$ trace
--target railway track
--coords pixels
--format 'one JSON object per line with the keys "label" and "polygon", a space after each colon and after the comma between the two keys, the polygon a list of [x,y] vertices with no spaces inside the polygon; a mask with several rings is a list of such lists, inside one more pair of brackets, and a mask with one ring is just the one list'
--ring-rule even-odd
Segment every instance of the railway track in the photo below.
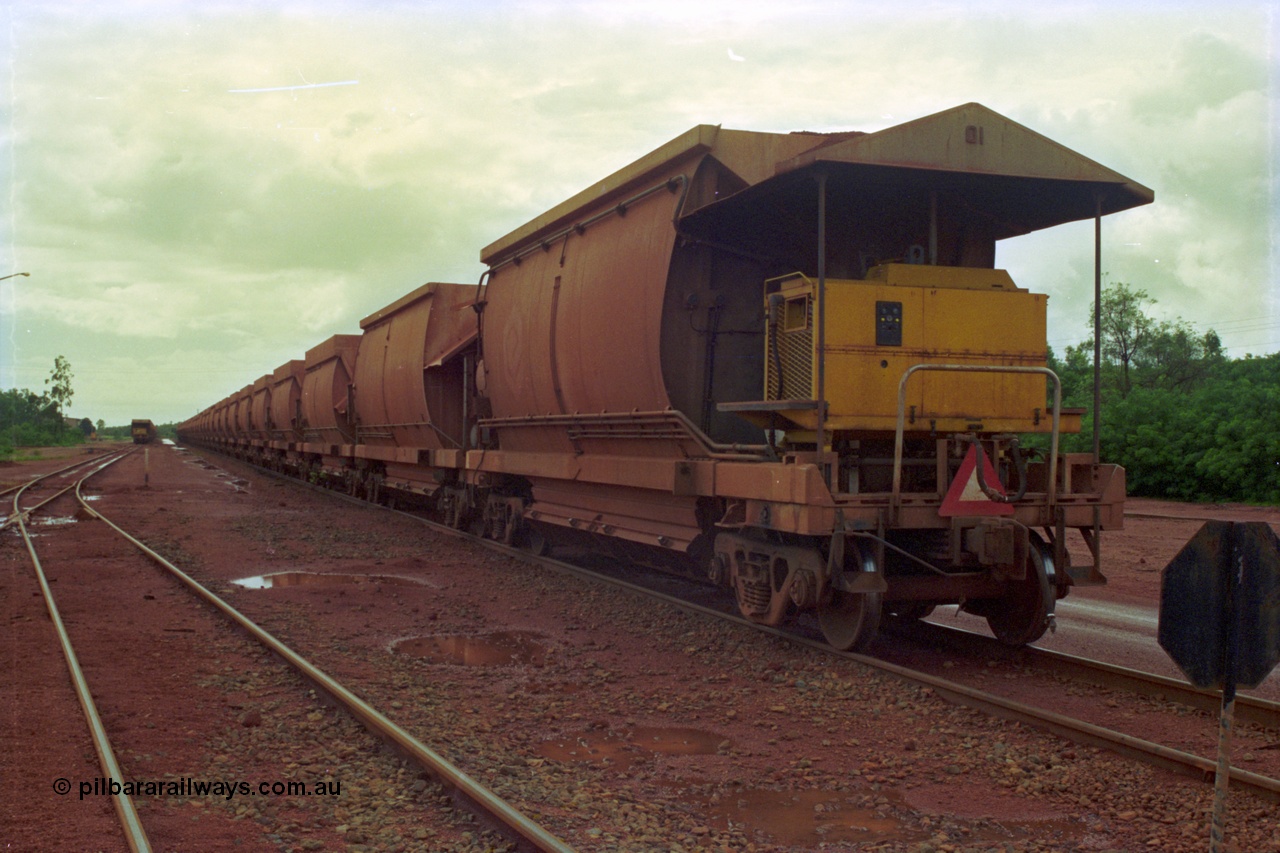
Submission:
{"label": "railway track", "polygon": [[[1021,723],[1059,736],[1076,743],[1105,749],[1130,759],[1175,772],[1212,785],[1217,761],[1043,708],[864,654],[837,651],[821,640],[791,631],[757,625],[726,609],[701,604],[633,582],[603,575],[598,571],[553,558],[541,556],[455,530],[416,513],[390,510],[449,536],[471,540],[503,555],[661,600],[679,608],[728,622],[807,648],[819,654],[854,661],[905,683],[928,688],[950,701],[1008,721]],[[1075,673],[1083,680],[1142,695],[1161,694],[1165,699],[1202,709],[1217,708],[1215,695],[1175,680],[1058,653],[1029,649],[1023,651],[1040,665]],[[1231,786],[1269,802],[1280,802],[1280,780],[1237,767],[1231,768]],[[1238,698],[1241,718],[1268,727],[1280,726],[1280,708],[1274,702]],[[341,499],[361,503],[366,502],[317,486],[308,486]],[[239,462],[266,475],[296,480]]]}
{"label": "railway track", "polygon": [[[875,656],[835,650],[818,638],[802,636],[793,631],[760,626],[723,609],[699,604],[638,584],[602,576],[569,563],[521,554],[521,558],[604,582],[775,637],[819,653],[857,662],[910,684],[928,688],[951,701],[1009,721],[1028,725],[1080,744],[1103,748],[1129,758],[1195,778],[1212,786],[1217,760],[1171,748],[1047,709],[1006,698],[998,694],[887,661]],[[1090,682],[1113,689],[1162,698],[1214,713],[1221,700],[1214,694],[1168,678],[1069,655],[1034,649],[1023,649],[1030,659],[1063,672],[1069,671]],[[1269,802],[1280,802],[1280,780],[1235,767],[1231,771],[1231,785]],[[1280,727],[1280,704],[1238,695],[1237,707],[1241,720],[1272,728]],[[1009,651],[993,641],[979,644],[984,650]],[[511,549],[497,543],[486,542],[486,546],[510,553]]]}
{"label": "railway track", "polygon": [[[95,465],[92,470],[68,484],[48,489],[40,499],[23,506],[23,496],[58,476],[65,478],[75,469],[98,461],[81,462],[37,478],[13,490],[13,510],[9,517],[22,537],[65,658],[100,761],[102,781],[130,779],[122,770],[74,646],[26,522],[32,514],[73,490],[83,512],[97,520],[158,565],[190,591],[287,664],[366,729],[435,779],[449,794],[455,805],[475,814],[483,825],[495,828],[516,850],[564,853],[571,848],[462,771],[326,673],[269,634],[207,588],[91,506],[80,490],[86,480],[128,455],[123,452]],[[131,850],[151,850],[151,843],[126,784],[110,794],[127,844]],[[90,637],[93,626],[76,624],[74,633]]]}
{"label": "railway track", "polygon": [[[1215,716],[1220,710],[1221,697],[1217,692],[1198,688],[1182,680],[1056,651],[1032,647],[1009,649],[993,639],[964,629],[926,622],[899,627],[896,636],[911,638],[933,650],[944,648],[964,653],[976,659],[1006,658],[1022,662],[1044,671],[1051,671],[1105,688],[1181,704]],[[1237,721],[1280,731],[1280,702],[1241,693],[1236,698],[1235,717]]]}
{"label": "railway track", "polygon": [[[997,848],[1011,838],[1045,839],[1048,829],[1011,817],[974,821],[970,807],[1005,789],[1026,807],[1058,814],[1071,825],[1053,849],[1072,849],[1072,833],[1109,838],[1117,849],[1188,849],[1188,831],[1166,829],[1172,820],[1193,825],[1209,787],[1154,774],[1140,763],[1031,732],[1033,725],[1004,727],[995,711],[971,712],[945,692],[841,662],[820,643],[810,649],[781,634],[761,641],[733,627],[720,627],[693,608],[655,607],[630,595],[616,595],[591,572],[575,572],[589,584],[514,567],[507,558],[524,554],[493,547],[497,560],[471,545],[450,546],[437,525],[414,532],[389,513],[345,510],[332,497],[290,499],[282,478],[272,486],[232,461],[186,466],[175,453],[167,475],[164,508],[145,493],[124,494],[114,474],[100,507],[129,506],[164,553],[182,549],[184,525],[193,511],[204,518],[192,543],[225,537],[234,550],[197,565],[217,592],[383,705],[405,700],[397,716],[419,731],[436,731],[440,710],[462,699],[467,717],[443,725],[463,736],[449,756],[575,841],[583,849],[651,850],[676,840],[690,850],[713,838],[729,850],[760,842],[777,818],[752,817],[738,786],[826,795],[821,813],[809,808],[804,824],[825,826],[853,807],[897,815],[901,850],[922,842],[971,846],[981,837]],[[396,657],[392,642],[408,636],[483,636],[497,625],[539,632],[551,643],[547,663],[475,670]],[[664,722],[710,729],[720,752],[688,761],[649,758],[629,769],[579,770],[576,759],[546,753],[538,737],[568,744],[622,743],[627,761],[634,726],[664,726]],[[1272,807],[1232,786],[1240,849],[1271,849],[1280,838]],[[245,574],[298,571],[339,581],[259,593],[236,585]],[[363,573],[414,575],[419,586],[342,585]],[[644,654],[623,653],[631,630],[652,638]],[[709,780],[717,796],[739,807],[707,805]],[[1030,774],[1010,783],[1011,760]],[[571,799],[547,798],[551,790],[579,791]],[[964,792],[956,804],[938,803],[949,791]],[[830,837],[821,834],[795,846],[807,849]],[[1088,690],[1060,684],[1053,691],[1087,694]],[[657,585],[672,588],[670,576],[654,576]],[[510,588],[495,596],[493,583]]]}

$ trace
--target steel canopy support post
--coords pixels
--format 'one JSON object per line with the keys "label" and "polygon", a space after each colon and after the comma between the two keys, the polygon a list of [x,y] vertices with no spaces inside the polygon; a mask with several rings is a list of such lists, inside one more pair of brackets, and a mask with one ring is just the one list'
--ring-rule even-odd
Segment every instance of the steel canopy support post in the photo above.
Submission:
{"label": "steel canopy support post", "polygon": [[[1101,343],[1102,339],[1101,318],[1102,281],[1101,264],[1101,226],[1103,194],[1099,192],[1095,194],[1094,251],[1094,368],[1093,372],[1092,459],[1094,467],[1100,464],[1101,390]],[[1093,508],[1093,524],[1091,548],[1093,559],[1093,573],[1095,577],[1101,574],[1101,509],[1096,504]]]}
{"label": "steel canopy support post", "polygon": [[826,172],[817,172],[818,190],[818,231],[817,235],[818,249],[817,324],[817,376],[816,381],[817,415],[816,448],[824,481],[830,483],[829,472],[824,462],[825,442],[825,422],[827,409],[825,398],[825,296],[826,274],[826,207],[827,195],[826,191],[827,177]]}
{"label": "steel canopy support post", "polygon": [[1093,411],[1092,416],[1093,432],[1092,451],[1094,465],[1100,464],[1101,355],[1102,332],[1101,327],[1101,236],[1102,194],[1098,193],[1095,197],[1096,204],[1094,230],[1095,242],[1094,261],[1094,343],[1093,386]]}

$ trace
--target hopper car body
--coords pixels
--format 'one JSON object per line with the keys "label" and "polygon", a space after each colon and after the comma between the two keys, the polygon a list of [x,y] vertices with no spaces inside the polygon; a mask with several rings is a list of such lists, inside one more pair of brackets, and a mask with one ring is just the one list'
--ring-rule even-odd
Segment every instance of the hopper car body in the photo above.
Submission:
{"label": "hopper car body", "polygon": [[148,419],[135,419],[131,421],[131,437],[134,444],[145,444],[153,442],[157,436],[157,431],[152,421]]}
{"label": "hopper car body", "polygon": [[[490,537],[539,549],[560,541],[590,541],[664,568],[694,572],[732,589],[745,616],[770,625],[812,609],[828,641],[845,648],[866,645],[884,615],[911,619],[949,602],[986,617],[996,635],[1012,645],[1034,641],[1051,625],[1054,603],[1074,585],[1101,583],[1099,535],[1122,524],[1125,472],[1085,454],[1060,454],[1058,436],[1080,428],[1080,411],[1063,408],[1046,361],[1046,296],[1021,287],[994,265],[996,241],[1070,221],[1093,219],[1152,201],[1152,191],[978,104],[969,104],[875,133],[783,134],[695,128],[481,250],[487,270],[478,285],[428,284],[362,321],[362,335],[337,335],[293,362],[181,424],[180,436],[382,501],[427,503],[454,526],[473,525]],[[1086,560],[1071,562],[1067,531],[1081,531]]]}

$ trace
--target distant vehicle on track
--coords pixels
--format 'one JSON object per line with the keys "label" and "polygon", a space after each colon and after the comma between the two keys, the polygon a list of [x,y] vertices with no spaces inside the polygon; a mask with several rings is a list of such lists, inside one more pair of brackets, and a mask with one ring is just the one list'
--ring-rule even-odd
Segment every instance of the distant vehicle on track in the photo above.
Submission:
{"label": "distant vehicle on track", "polygon": [[[810,609],[833,646],[856,649],[874,638],[882,617],[915,619],[948,602],[985,617],[996,635],[1011,646],[1035,641],[1051,626],[1055,602],[1073,586],[1100,583],[1100,532],[1123,526],[1124,470],[1084,454],[1059,454],[1059,434],[1080,430],[1081,410],[1062,409],[1047,359],[1046,296],[1017,286],[995,263],[997,240],[1151,203],[1151,190],[976,103],[871,133],[762,133],[698,126],[481,250],[487,269],[477,285],[429,283],[361,321],[361,335],[336,335],[178,426],[179,438],[379,501],[428,505],[447,523],[541,551],[549,543],[588,540],[637,561],[700,575],[732,590],[745,617],[771,625]],[[1074,565],[1066,548],[1070,530],[1091,557]]]}
{"label": "distant vehicle on track", "polygon": [[153,442],[157,436],[157,431],[152,421],[148,419],[133,419],[131,426],[131,434],[134,444],[147,444]]}

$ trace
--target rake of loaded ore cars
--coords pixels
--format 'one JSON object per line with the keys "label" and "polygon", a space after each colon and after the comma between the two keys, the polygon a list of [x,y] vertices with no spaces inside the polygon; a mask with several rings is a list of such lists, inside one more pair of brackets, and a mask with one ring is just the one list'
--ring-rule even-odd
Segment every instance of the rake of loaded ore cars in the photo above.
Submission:
{"label": "rake of loaded ore cars", "polygon": [[[810,609],[831,645],[864,647],[885,618],[917,618],[948,602],[985,617],[996,636],[1014,646],[1037,640],[1052,623],[1055,602],[1076,585],[1100,583],[1099,533],[1122,526],[1125,471],[1087,454],[1059,453],[1059,435],[1080,430],[1081,410],[1061,408],[1059,380],[1046,367],[1046,296],[1019,287],[994,264],[997,240],[1151,203],[1152,191],[976,103],[871,133],[761,133],[698,126],[481,250],[487,270],[476,285],[429,283],[361,321],[361,334],[334,336],[180,425],[180,438],[387,504],[428,506],[447,524],[541,552],[552,544],[591,542],[631,560],[698,575],[731,589],[744,616],[771,625]],[[1086,560],[1073,564],[1066,545],[1073,529]]]}

